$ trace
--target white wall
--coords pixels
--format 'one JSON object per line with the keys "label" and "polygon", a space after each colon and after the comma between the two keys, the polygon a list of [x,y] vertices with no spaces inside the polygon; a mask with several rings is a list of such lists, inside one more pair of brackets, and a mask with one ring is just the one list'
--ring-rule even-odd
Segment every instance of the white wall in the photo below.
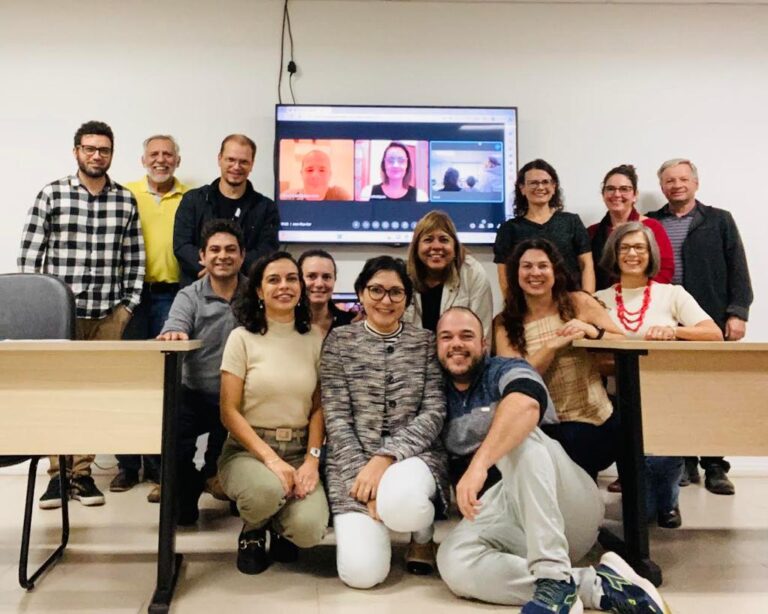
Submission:
{"label": "white wall", "polygon": [[[547,4],[290,0],[299,74],[294,84],[299,103],[510,105],[519,106],[520,161],[544,156],[560,173],[568,207],[590,224],[603,214],[598,185],[605,170],[620,162],[633,162],[641,172],[641,206],[645,211],[663,204],[654,175],[661,160],[689,156],[700,166],[702,201],[732,210],[746,243],[756,296],[749,328],[749,340],[768,340],[767,281],[760,268],[768,261],[768,243],[761,238],[768,221],[761,179],[766,167],[768,79],[768,7],[763,5]],[[0,272],[13,271],[25,214],[42,184],[74,171],[70,141],[80,122],[100,118],[115,129],[117,149],[111,175],[121,182],[140,177],[140,141],[153,132],[172,132],[182,145],[181,178],[194,185],[216,177],[215,157],[221,137],[238,130],[253,136],[261,148],[252,178],[258,190],[272,194],[273,106],[275,102],[282,0],[56,2],[42,0],[31,3],[4,2],[0,10],[0,71],[4,91],[0,99],[0,180],[4,221],[0,228]],[[386,249],[345,247],[333,250],[340,256],[340,289],[349,289],[363,259]],[[479,250],[491,273],[490,249]]]}

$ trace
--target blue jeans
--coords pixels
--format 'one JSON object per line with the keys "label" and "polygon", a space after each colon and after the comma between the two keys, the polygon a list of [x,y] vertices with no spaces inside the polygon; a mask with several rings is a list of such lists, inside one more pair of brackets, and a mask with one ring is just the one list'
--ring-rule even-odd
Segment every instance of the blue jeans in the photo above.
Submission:
{"label": "blue jeans", "polygon": [[668,512],[675,508],[678,504],[679,493],[680,489],[679,484],[684,465],[683,457],[651,456],[645,456],[646,476],[646,509],[649,520],[654,520],[657,514]]}
{"label": "blue jeans", "polygon": [[[161,332],[168,315],[176,294],[174,291],[154,293],[149,291],[149,287],[146,283],[142,291],[140,303],[135,310],[132,318],[123,335],[124,340],[141,340],[154,339]],[[142,457],[144,462],[144,479],[159,482],[160,468],[160,455],[116,455],[120,469],[127,471],[138,473],[142,465]]]}

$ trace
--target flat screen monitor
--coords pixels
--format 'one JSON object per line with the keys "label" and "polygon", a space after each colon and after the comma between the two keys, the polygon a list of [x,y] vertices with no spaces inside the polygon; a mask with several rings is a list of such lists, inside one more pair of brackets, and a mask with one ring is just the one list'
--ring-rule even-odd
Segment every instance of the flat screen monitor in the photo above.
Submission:
{"label": "flat screen monitor", "polygon": [[409,241],[417,221],[426,213],[436,208],[448,213],[456,225],[461,241],[468,244],[493,244],[498,226],[510,217],[517,169],[517,108],[276,105],[275,193],[281,216],[280,240],[284,242],[401,244]]}

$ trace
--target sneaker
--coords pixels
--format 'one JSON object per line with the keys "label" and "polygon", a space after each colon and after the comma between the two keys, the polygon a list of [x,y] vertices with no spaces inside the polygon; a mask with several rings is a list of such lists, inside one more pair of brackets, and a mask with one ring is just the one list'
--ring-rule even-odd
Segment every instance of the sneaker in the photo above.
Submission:
{"label": "sneaker", "polygon": [[596,571],[602,585],[603,595],[600,601],[600,609],[618,614],[670,614],[668,607],[655,587],[650,581],[637,574],[623,559],[613,552],[607,552],[601,559]]}
{"label": "sneaker", "polygon": [[418,544],[412,539],[409,545],[405,558],[407,571],[412,574],[417,575],[428,575],[434,573],[436,566],[436,560],[435,556],[436,548],[433,539],[424,544]]}
{"label": "sneaker", "polygon": [[86,506],[99,506],[105,504],[105,499],[103,494],[96,486],[91,476],[80,476],[71,478],[71,497],[79,501]]}
{"label": "sneaker", "polygon": [[293,563],[298,559],[299,553],[299,548],[289,540],[273,530],[269,530],[270,539],[269,548],[269,555],[272,561],[284,563]]}
{"label": "sneaker", "polygon": [[241,573],[251,575],[259,574],[266,570],[270,564],[270,560],[267,555],[266,544],[266,529],[258,529],[247,532],[243,530],[240,535],[238,541],[237,568]]}
{"label": "sneaker", "polygon": [[715,494],[724,495],[735,495],[735,488],[733,484],[727,476],[726,470],[721,465],[710,465],[705,472],[705,485],[706,489]]}
{"label": "sneaker", "polygon": [[120,469],[117,475],[111,480],[109,487],[110,492],[125,492],[131,489],[139,483],[138,472],[122,469]]}
{"label": "sneaker", "polygon": [[583,610],[583,605],[577,593],[577,588],[573,578],[569,582],[543,578],[537,580],[533,599],[525,604],[521,610],[521,614],[581,614]]}
{"label": "sneaker", "polygon": [[53,509],[60,508],[62,505],[60,477],[57,475],[50,479],[49,483],[45,492],[39,500],[39,509]]}
{"label": "sneaker", "polygon": [[154,484],[147,496],[147,501],[151,503],[160,503],[161,495],[161,486],[158,484]]}
{"label": "sneaker", "polygon": [[676,529],[680,527],[682,523],[681,514],[678,506],[675,506],[674,508],[668,511],[657,513],[657,521],[659,528]]}

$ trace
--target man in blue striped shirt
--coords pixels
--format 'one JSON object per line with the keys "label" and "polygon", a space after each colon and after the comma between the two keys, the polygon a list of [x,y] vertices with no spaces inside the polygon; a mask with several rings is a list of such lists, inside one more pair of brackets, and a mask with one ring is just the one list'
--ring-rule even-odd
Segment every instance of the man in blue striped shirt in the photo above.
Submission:
{"label": "man in blue striped shirt", "polygon": [[[585,607],[607,611],[663,613],[664,601],[651,583],[637,575],[616,553],[606,553],[597,567],[571,568],[571,559],[580,559],[593,547],[605,511],[597,487],[588,474],[571,460],[560,445],[542,432],[538,425],[557,421],[556,414],[542,377],[523,359],[488,358],[480,319],[468,308],[453,308],[445,312],[437,324],[437,354],[446,376],[447,417],[442,438],[451,457],[468,458],[466,469],[455,484],[457,505],[464,518],[442,542],[436,558],[441,576],[455,594],[494,603],[523,606],[522,614],[577,614]],[[494,465],[500,473],[500,480],[478,498]]]}

